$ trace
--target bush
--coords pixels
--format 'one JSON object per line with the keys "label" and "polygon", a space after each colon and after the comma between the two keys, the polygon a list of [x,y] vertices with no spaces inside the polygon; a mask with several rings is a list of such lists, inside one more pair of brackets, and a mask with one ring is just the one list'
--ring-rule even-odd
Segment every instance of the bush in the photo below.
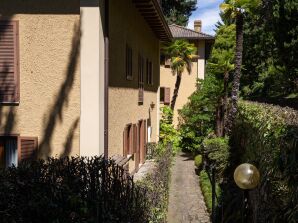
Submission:
{"label": "bush", "polygon": [[[258,188],[249,192],[249,201],[252,207],[251,211],[254,218],[250,221],[257,222],[296,222],[298,215],[298,164],[297,160],[298,154],[298,115],[297,111],[287,108],[283,108],[266,104],[243,102],[239,102],[239,110],[238,114],[231,138],[231,167],[227,169],[226,177],[230,179],[225,185],[225,203],[227,216],[235,216],[240,214],[234,208],[236,202],[241,203],[241,190],[236,190],[232,177],[233,172],[236,166],[241,163],[246,162],[254,164],[259,169],[261,176],[261,180]],[[238,201],[231,201],[238,197]]]}
{"label": "bush", "polygon": [[204,155],[206,159],[207,163],[208,166],[212,166],[215,168],[215,172],[218,178],[221,179],[226,168],[228,164],[229,155],[229,151],[230,149],[228,144],[229,142],[228,138],[221,138],[219,137],[215,138],[205,138],[202,144],[202,152]]}
{"label": "bush", "polygon": [[[205,170],[202,170],[200,173],[200,184],[203,196],[204,196],[204,201],[205,199],[206,206],[209,212],[213,211],[212,210],[212,186],[207,173]],[[216,183],[216,193],[217,197],[219,197],[221,193],[220,187]],[[215,205],[217,205],[217,201],[215,201]]]}
{"label": "bush", "polygon": [[50,158],[46,161],[22,162],[17,168],[13,167],[0,171],[0,218],[2,223],[21,222],[43,222],[48,223],[86,222],[147,222],[150,214],[146,195],[146,188],[135,187],[132,178],[129,177],[124,170],[119,167],[111,160],[105,160],[101,157],[86,158],[82,157],[73,157],[71,158],[62,158],[58,159]]}
{"label": "bush", "polygon": [[173,156],[172,155],[172,149],[170,145],[163,149],[163,152],[158,155],[156,159],[157,159],[157,165],[156,170],[152,173],[148,174],[142,181],[138,182],[138,186],[142,187],[147,192],[146,196],[149,203],[148,204],[149,209],[148,210],[149,213],[148,222],[153,223],[159,223],[166,222],[166,216],[168,204],[169,191],[170,171]]}
{"label": "bush", "polygon": [[162,117],[160,121],[160,143],[162,146],[162,148],[167,148],[168,144],[172,145],[173,153],[175,154],[179,149],[179,136],[178,132],[174,127],[172,123],[173,117],[173,112],[171,108],[167,106],[161,107]]}
{"label": "bush", "polygon": [[194,163],[195,161],[195,166],[199,169],[201,169],[203,164],[202,155],[197,155],[196,157],[195,155]]}

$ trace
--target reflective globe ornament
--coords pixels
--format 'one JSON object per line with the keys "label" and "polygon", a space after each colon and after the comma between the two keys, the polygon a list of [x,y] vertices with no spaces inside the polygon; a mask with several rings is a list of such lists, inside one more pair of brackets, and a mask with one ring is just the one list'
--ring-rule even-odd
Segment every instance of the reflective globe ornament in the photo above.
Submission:
{"label": "reflective globe ornament", "polygon": [[260,174],[258,170],[254,165],[247,163],[243,163],[236,168],[234,172],[234,180],[238,187],[239,187],[242,189],[254,189],[259,183],[260,178]]}

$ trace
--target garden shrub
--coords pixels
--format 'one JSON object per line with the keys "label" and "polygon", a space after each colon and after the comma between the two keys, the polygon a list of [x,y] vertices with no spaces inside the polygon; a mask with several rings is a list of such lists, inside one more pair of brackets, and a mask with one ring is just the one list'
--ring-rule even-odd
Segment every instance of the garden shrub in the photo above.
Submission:
{"label": "garden shrub", "polygon": [[144,179],[136,184],[145,190],[149,208],[148,211],[149,215],[148,218],[148,222],[153,223],[161,223],[166,222],[166,218],[168,203],[169,192],[170,170],[173,157],[171,145],[169,145],[161,151],[156,158],[157,166],[154,172],[147,175]]}
{"label": "garden shrub", "polygon": [[146,188],[135,187],[133,181],[122,168],[118,167],[112,160],[105,160],[101,157],[85,158],[83,157],[59,158],[58,159],[50,158],[45,161],[41,160],[32,162],[22,162],[17,168],[13,167],[0,171],[0,218],[2,223],[22,222],[31,223],[38,223],[42,222],[47,223],[90,222],[148,222],[149,214],[146,210],[150,210],[146,196]]}
{"label": "garden shrub", "polygon": [[162,114],[160,122],[160,136],[159,134],[160,144],[162,145],[161,149],[163,148],[167,148],[168,144],[172,145],[173,154],[174,153],[176,153],[179,149],[179,135],[177,130],[175,129],[173,123],[172,125],[173,119],[173,113],[172,109],[168,106],[165,106],[161,108],[161,110]]}
{"label": "garden shrub", "polygon": [[[208,210],[210,213],[212,210],[212,186],[210,180],[206,171],[207,170],[202,170],[199,175],[200,179],[200,185],[202,192],[202,193],[204,197],[205,203]],[[216,184],[216,193],[217,197],[219,197],[221,193],[221,192],[220,188],[218,184]],[[215,204],[217,205],[217,200],[216,198]]]}
{"label": "garden shrub", "polygon": [[215,172],[217,177],[221,179],[226,168],[228,164],[229,154],[229,139],[227,138],[216,137],[214,138],[206,138],[203,140],[202,147],[202,153],[203,153],[206,160],[207,165],[211,167],[211,166],[215,168]]}
{"label": "garden shrub", "polygon": [[195,164],[195,166],[199,169],[201,169],[203,164],[203,162],[202,155],[196,155],[194,160]]}
{"label": "garden shrub", "polygon": [[259,185],[256,189],[249,192],[249,201],[253,218],[251,221],[256,222],[295,222],[298,218],[298,164],[297,160],[298,156],[298,112],[289,108],[285,108],[264,104],[240,101],[239,104],[239,110],[231,138],[231,167],[227,169],[226,175],[229,180],[224,186],[225,190],[225,197],[226,216],[234,216],[234,220],[225,222],[235,222],[240,213],[235,210],[235,204],[241,204],[241,190],[236,188],[232,178],[233,171],[238,164],[245,162],[252,163],[259,169],[261,176],[261,180]]}

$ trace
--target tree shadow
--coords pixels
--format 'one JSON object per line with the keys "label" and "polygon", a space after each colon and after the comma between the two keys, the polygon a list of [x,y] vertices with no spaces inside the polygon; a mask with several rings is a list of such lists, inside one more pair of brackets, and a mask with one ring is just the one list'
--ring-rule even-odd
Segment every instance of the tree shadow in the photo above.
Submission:
{"label": "tree shadow", "polygon": [[[74,29],[74,34],[72,42],[72,50],[69,56],[69,61],[67,69],[65,76],[65,79],[58,92],[57,97],[52,107],[49,111],[45,116],[44,121],[45,125],[44,126],[43,134],[39,148],[39,155],[41,158],[45,158],[51,155],[52,149],[51,145],[54,131],[58,122],[63,122],[63,110],[68,104],[70,91],[72,90],[75,78],[75,73],[77,65],[79,59],[80,49],[80,41],[81,35],[80,24],[75,24]],[[71,144],[68,140],[74,138],[70,136],[74,133],[69,134],[66,141],[65,147]],[[75,129],[78,124],[78,120],[71,126],[70,132]],[[69,153],[70,147],[62,153]]]}
{"label": "tree shadow", "polygon": [[70,128],[68,132],[68,134],[66,138],[66,140],[64,144],[64,150],[62,154],[59,156],[62,157],[69,156],[71,152],[72,146],[73,144],[74,134],[78,126],[80,120],[79,116],[73,123]]}
{"label": "tree shadow", "polygon": [[[15,122],[15,115],[16,117],[15,106],[12,104],[7,103],[3,104],[0,104],[0,134],[1,134],[5,136],[11,135],[14,128]],[[0,102],[8,100],[7,96],[7,92],[11,92],[11,86],[7,84],[8,79],[9,81],[11,71],[10,70],[8,65],[4,62],[0,68]],[[7,110],[3,108],[5,107],[9,107],[9,109]],[[0,32],[0,39],[1,41],[1,36],[2,32]]]}

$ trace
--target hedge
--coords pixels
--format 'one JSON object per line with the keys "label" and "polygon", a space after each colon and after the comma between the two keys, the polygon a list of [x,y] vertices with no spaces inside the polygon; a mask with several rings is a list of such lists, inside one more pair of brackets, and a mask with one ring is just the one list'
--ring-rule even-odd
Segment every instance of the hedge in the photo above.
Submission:
{"label": "hedge", "polygon": [[111,160],[105,160],[101,157],[86,158],[82,157],[74,157],[70,158],[62,158],[58,159],[50,158],[45,161],[41,160],[32,162],[23,162],[19,166],[0,171],[0,218],[3,223],[21,222],[32,223],[46,222],[57,223],[80,222],[148,222],[149,215],[148,210],[150,210],[147,195],[146,188],[136,187],[133,182],[133,179],[127,175],[125,171],[119,167]]}
{"label": "hedge", "polygon": [[231,180],[224,186],[225,192],[226,209],[225,214],[230,219],[232,215],[234,219],[226,220],[226,222],[234,222],[241,215],[235,211],[235,206],[241,205],[242,196],[240,191],[233,182],[232,175],[235,168],[239,163],[248,162],[253,164],[259,169],[261,176],[261,181],[258,188],[249,192],[250,214],[252,217],[251,221],[260,223],[265,222],[295,222],[298,218],[298,134],[298,112],[289,108],[284,108],[277,106],[252,102],[247,102],[241,101],[239,104],[239,110],[231,138],[231,166],[227,169],[226,176]]}

